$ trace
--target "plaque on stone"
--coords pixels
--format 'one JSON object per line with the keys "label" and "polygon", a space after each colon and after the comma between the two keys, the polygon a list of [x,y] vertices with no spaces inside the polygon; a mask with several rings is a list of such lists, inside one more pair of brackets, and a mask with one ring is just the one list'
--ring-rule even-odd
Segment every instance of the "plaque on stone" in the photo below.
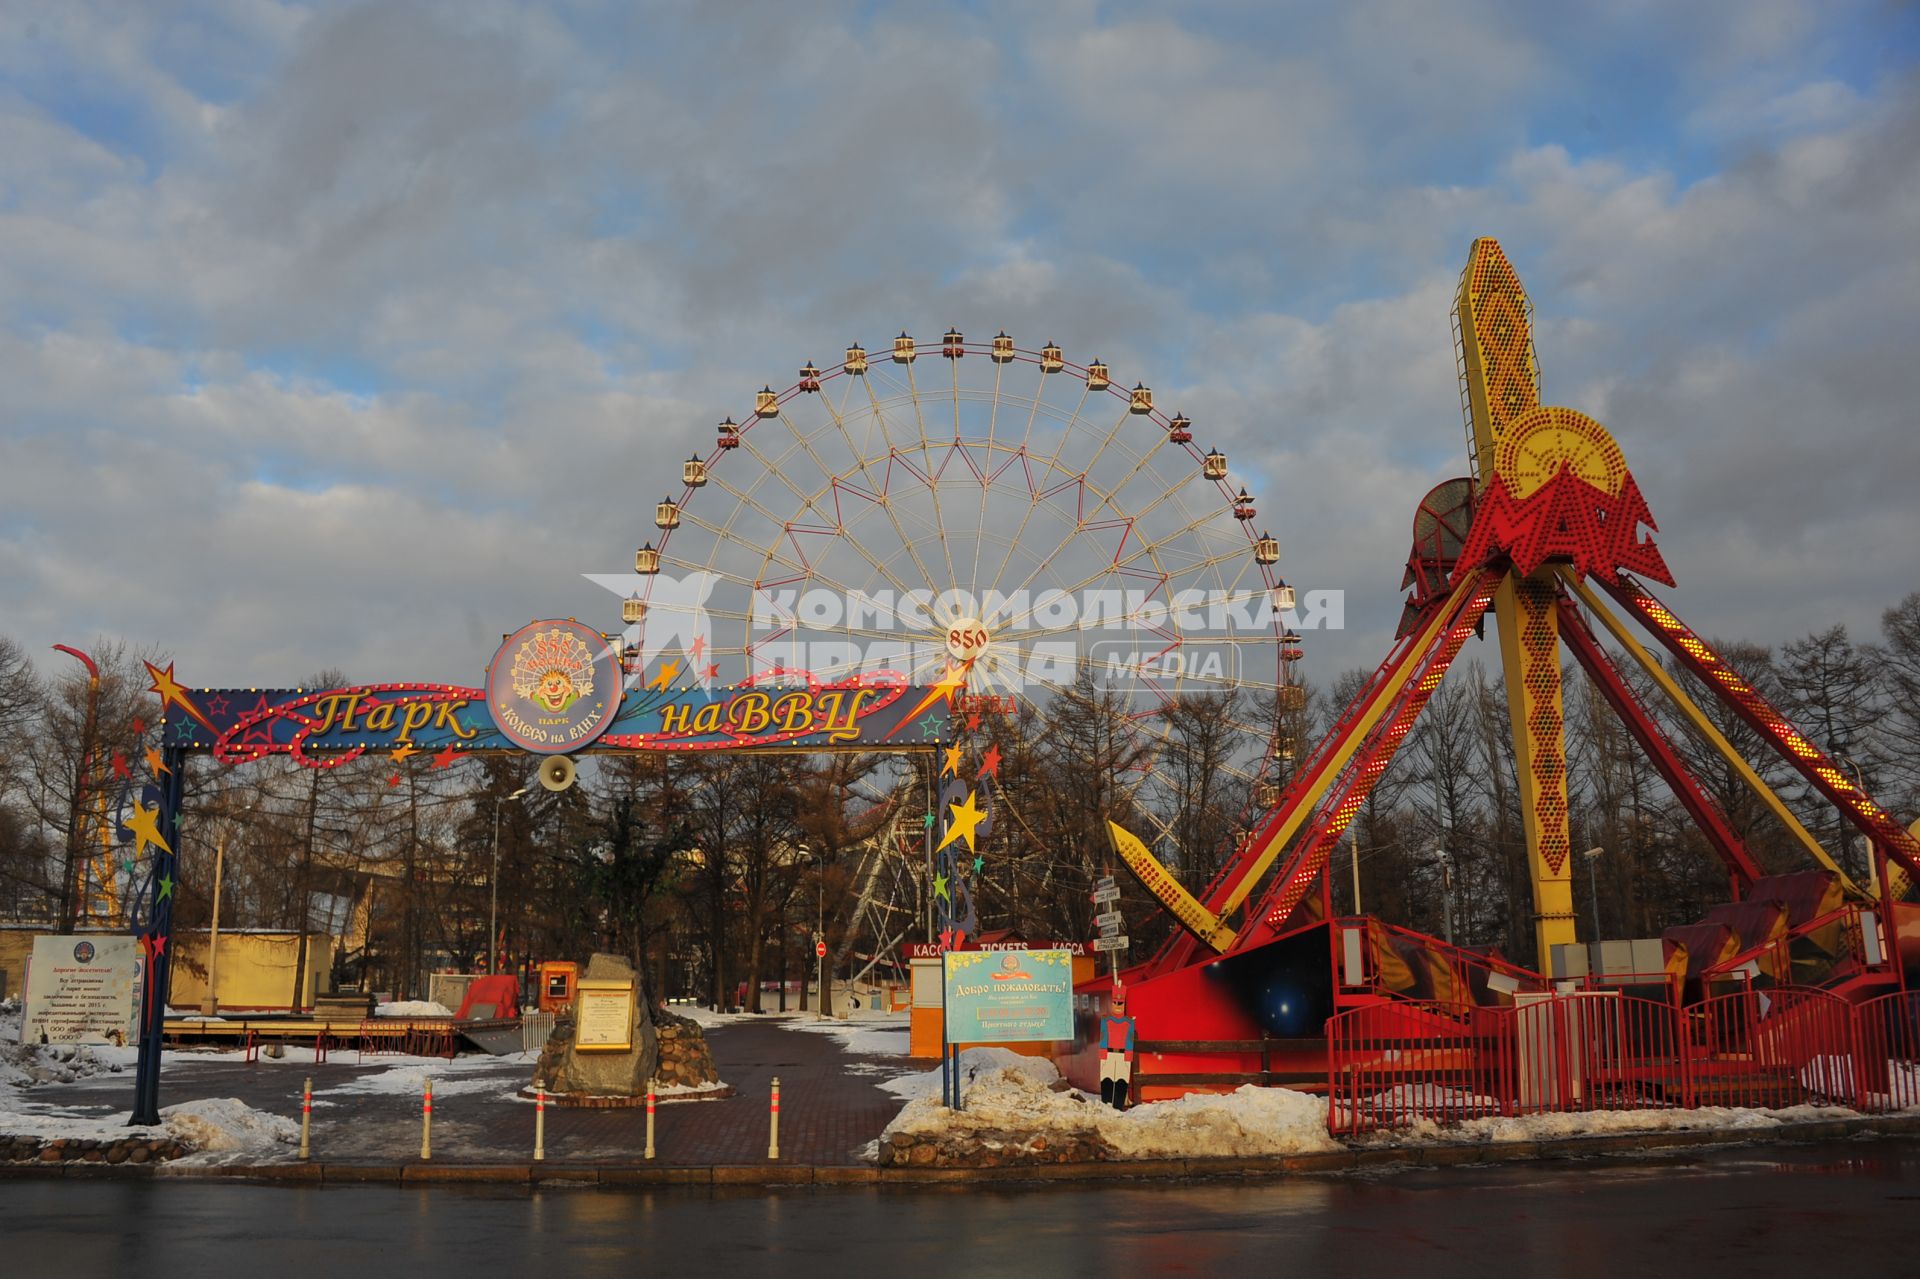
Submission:
{"label": "plaque on stone", "polygon": [[576,993],[576,1027],[574,1045],[577,1051],[627,1052],[632,1049],[632,1031],[635,1019],[635,989],[632,979],[587,979],[579,982]]}

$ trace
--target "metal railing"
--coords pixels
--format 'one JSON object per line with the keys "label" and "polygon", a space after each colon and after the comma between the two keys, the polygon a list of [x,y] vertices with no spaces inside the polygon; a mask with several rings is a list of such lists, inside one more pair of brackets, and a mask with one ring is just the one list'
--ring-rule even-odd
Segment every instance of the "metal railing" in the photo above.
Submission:
{"label": "metal railing", "polygon": [[1854,1006],[1826,991],[1802,988],[1749,988],[1685,1006],[1605,989],[1518,995],[1512,1007],[1460,1007],[1433,1002],[1385,1001],[1342,1011],[1327,1021],[1329,1128],[1336,1135],[1500,1116],[1609,1110],[1714,1106],[1769,1108],[1818,1103],[1879,1112],[1920,1105],[1920,995],[1900,991]]}

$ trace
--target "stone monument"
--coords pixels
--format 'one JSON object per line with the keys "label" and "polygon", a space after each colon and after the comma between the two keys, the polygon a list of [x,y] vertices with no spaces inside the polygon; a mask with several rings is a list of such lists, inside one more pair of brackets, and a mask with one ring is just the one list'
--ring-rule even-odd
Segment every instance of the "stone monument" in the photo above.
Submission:
{"label": "stone monument", "polygon": [[596,952],[578,982],[572,1015],[560,1018],[535,1070],[533,1083],[555,1094],[628,1099],[643,1096],[658,1069],[658,1035],[632,965],[622,956]]}

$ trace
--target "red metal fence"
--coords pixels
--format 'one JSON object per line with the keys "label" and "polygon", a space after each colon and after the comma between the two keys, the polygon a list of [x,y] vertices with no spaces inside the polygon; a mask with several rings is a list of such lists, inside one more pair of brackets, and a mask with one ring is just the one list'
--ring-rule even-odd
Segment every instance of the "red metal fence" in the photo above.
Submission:
{"label": "red metal fence", "polygon": [[1920,994],[1894,993],[1854,1006],[1827,992],[1800,988],[1746,990],[1683,1006],[1607,990],[1517,996],[1514,1006],[1465,1010],[1444,1004],[1391,1001],[1348,1009],[1328,1020],[1329,1128],[1336,1135],[1491,1117],[1557,1112],[1722,1106],[1770,1108],[1819,1103],[1880,1112],[1920,1105]]}

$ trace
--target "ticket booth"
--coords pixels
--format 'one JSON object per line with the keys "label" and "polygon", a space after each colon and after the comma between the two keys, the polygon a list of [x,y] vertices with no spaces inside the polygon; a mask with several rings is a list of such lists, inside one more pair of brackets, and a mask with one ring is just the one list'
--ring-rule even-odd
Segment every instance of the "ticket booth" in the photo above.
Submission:
{"label": "ticket booth", "polygon": [[539,1006],[541,1012],[556,1012],[571,1005],[575,1001],[578,978],[578,964],[570,961],[545,961],[538,966]]}
{"label": "ticket booth", "polygon": [[911,958],[910,1013],[910,1056],[920,1059],[939,1059],[941,1052],[944,1033],[943,1008],[943,975],[942,962],[937,954],[932,956],[917,955]]}

